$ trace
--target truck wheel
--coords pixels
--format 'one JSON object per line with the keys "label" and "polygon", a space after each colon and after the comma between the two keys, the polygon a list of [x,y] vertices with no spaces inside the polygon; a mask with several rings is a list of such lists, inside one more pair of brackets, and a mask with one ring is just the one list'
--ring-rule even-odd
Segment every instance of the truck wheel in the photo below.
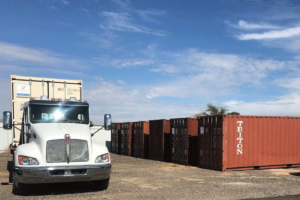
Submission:
{"label": "truck wheel", "polygon": [[109,184],[109,182],[110,178],[107,179],[95,181],[93,181],[94,189],[99,191],[104,190],[106,190],[108,188]]}
{"label": "truck wheel", "polygon": [[13,183],[14,171],[14,154],[12,157],[12,161],[8,161],[8,164],[7,169],[9,172],[9,183]]}
{"label": "truck wheel", "polygon": [[14,166],[13,168],[13,162],[12,161],[8,161],[7,165],[7,169],[9,172],[9,183],[12,183],[13,181],[13,170]]}
{"label": "truck wheel", "polygon": [[16,182],[15,178],[14,176],[13,189],[13,194],[18,195],[28,195],[30,190],[30,185]]}

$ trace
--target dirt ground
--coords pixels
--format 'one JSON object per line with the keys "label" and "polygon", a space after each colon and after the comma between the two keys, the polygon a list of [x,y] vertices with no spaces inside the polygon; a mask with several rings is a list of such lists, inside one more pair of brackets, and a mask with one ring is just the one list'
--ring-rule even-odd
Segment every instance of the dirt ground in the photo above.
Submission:
{"label": "dirt ground", "polygon": [[231,172],[222,172],[209,170],[163,162],[142,159],[112,154],[112,161],[113,165],[109,188],[104,191],[94,191],[92,188],[93,184],[88,182],[82,183],[72,183],[50,184],[35,185],[33,190],[32,195],[24,197],[18,196],[12,194],[12,185],[8,183],[7,161],[11,160],[11,155],[7,154],[0,154],[0,199],[103,199],[221,199],[246,199],[292,195],[300,195],[300,168],[260,170],[239,171]]}

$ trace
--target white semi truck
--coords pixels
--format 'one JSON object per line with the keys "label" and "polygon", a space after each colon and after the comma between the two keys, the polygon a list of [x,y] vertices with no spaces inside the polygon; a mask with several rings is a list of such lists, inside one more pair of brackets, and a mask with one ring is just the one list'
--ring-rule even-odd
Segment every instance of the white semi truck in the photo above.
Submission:
{"label": "white semi truck", "polygon": [[[89,104],[85,101],[81,101],[73,97],[67,99],[55,98],[50,98],[46,96],[42,96],[39,98],[30,97],[28,101],[23,102],[21,106],[22,116],[22,120],[20,125],[20,137],[16,144],[10,146],[10,151],[13,156],[12,179],[13,177],[13,193],[21,195],[25,195],[29,193],[32,185],[44,183],[70,182],[89,181],[93,181],[95,189],[102,190],[108,188],[111,171],[111,161],[109,152],[107,147],[92,141],[92,136],[96,133],[91,133],[90,128],[91,124],[89,116]],[[6,110],[3,114],[3,129],[10,130],[16,126],[13,122],[12,112]],[[111,115],[105,113],[104,118],[104,127],[107,131],[111,129]]]}

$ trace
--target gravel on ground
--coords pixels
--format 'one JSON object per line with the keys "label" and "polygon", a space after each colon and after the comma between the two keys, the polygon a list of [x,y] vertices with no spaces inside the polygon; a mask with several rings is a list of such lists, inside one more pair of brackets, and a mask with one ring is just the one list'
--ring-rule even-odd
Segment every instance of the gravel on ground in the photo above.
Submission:
{"label": "gravel on ground", "polygon": [[246,199],[272,197],[300,194],[300,168],[256,170],[225,172],[203,169],[196,167],[186,166],[163,162],[117,155],[111,153],[112,161],[112,171],[109,188],[104,191],[96,191],[92,189],[93,183],[88,182],[80,183],[42,184],[34,185],[33,190],[31,195],[25,197],[12,194],[12,185],[9,181],[8,177],[7,164],[11,159],[11,154],[0,154],[0,199],[104,199],[200,199]]}

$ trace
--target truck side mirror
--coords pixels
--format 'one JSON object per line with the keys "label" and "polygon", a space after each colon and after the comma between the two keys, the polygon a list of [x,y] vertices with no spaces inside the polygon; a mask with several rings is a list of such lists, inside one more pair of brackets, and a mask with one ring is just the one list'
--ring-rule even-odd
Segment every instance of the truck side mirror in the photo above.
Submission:
{"label": "truck side mirror", "polygon": [[111,123],[112,125],[111,115],[109,114],[105,114],[104,117],[104,124],[105,130],[111,130]]}
{"label": "truck side mirror", "polygon": [[90,121],[90,127],[93,127],[94,125],[92,121]]}
{"label": "truck side mirror", "polygon": [[11,130],[12,128],[12,115],[10,111],[4,111],[3,114],[3,129],[7,130]]}

